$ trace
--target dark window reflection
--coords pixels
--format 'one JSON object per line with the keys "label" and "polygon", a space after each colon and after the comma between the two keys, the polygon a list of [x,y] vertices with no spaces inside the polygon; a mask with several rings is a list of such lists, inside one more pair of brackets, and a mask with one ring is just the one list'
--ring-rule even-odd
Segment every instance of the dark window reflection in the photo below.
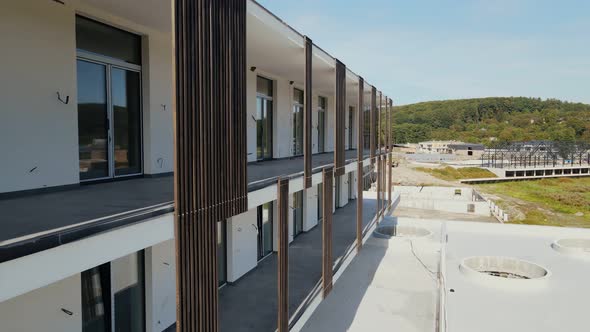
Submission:
{"label": "dark window reflection", "polygon": [[110,282],[110,273],[109,264],[105,264],[91,269],[81,273],[82,317],[82,332],[111,332],[110,319],[111,314],[110,307],[110,293],[111,289]]}
{"label": "dark window reflection", "polygon": [[141,133],[140,80],[139,73],[122,69],[114,68],[111,71],[112,100],[114,117],[114,147],[115,175],[124,175],[140,173],[141,169],[141,154],[140,145]]}
{"label": "dark window reflection", "polygon": [[106,90],[106,66],[85,61],[77,60],[78,105],[79,156],[80,175],[80,179],[84,180],[107,177],[109,174],[108,141],[107,95]]}

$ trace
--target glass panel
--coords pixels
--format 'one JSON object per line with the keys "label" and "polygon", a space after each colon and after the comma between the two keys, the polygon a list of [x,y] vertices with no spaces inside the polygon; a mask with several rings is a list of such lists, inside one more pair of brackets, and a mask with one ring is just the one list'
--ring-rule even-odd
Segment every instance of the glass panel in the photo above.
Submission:
{"label": "glass panel", "polygon": [[363,141],[365,150],[369,150],[370,148],[370,110],[366,109],[364,113],[364,127],[363,132],[364,136]]}
{"label": "glass panel", "polygon": [[108,264],[90,269],[81,273],[82,316],[82,332],[106,332],[111,331],[110,320],[110,274]]}
{"label": "glass panel", "polygon": [[117,68],[112,68],[111,72],[112,100],[114,119],[114,145],[115,175],[121,175],[136,174],[141,172],[141,132],[140,134],[141,122],[140,89],[140,75],[136,72],[124,70]]}
{"label": "glass panel", "polygon": [[272,101],[263,97],[257,97],[257,113],[256,117],[257,133],[257,160],[272,159]]}
{"label": "glass panel", "polygon": [[349,150],[353,149],[353,138],[354,118],[354,109],[353,107],[349,107],[349,111],[348,128],[348,146]]}
{"label": "glass panel", "polygon": [[317,208],[318,213],[317,218],[318,218],[318,222],[321,222],[323,219],[323,183],[319,183],[317,186],[318,193],[317,198],[318,196],[318,210]]}
{"label": "glass panel", "polygon": [[257,93],[261,94],[268,97],[272,98],[273,94],[273,81],[259,76],[257,78]]}
{"label": "glass panel", "polygon": [[300,234],[303,230],[303,191],[298,192],[293,194],[293,205],[294,203],[293,216],[294,216],[293,223],[294,230],[293,235],[294,237]]}
{"label": "glass panel", "polygon": [[114,58],[137,65],[141,65],[141,37],[137,35],[88,19],[77,15],[76,20],[76,43],[77,49]]}
{"label": "glass panel", "polygon": [[139,332],[145,330],[145,321],[144,314],[145,310],[144,297],[145,292],[144,277],[144,257],[143,252],[138,252],[115,260],[111,262],[112,276],[112,284],[114,296],[115,320],[115,332]]}
{"label": "glass panel", "polygon": [[294,89],[294,94],[293,117],[293,155],[297,156],[303,154],[303,91],[298,89]]}
{"label": "glass panel", "polygon": [[105,177],[109,176],[108,141],[108,137],[107,133],[109,124],[107,116],[106,66],[85,61],[77,60],[78,116],[80,180],[85,180]]}
{"label": "glass panel", "polygon": [[324,153],[325,151],[325,112],[327,104],[326,98],[320,97],[319,97],[318,120],[318,153]]}
{"label": "glass panel", "polygon": [[226,220],[217,222],[217,245],[218,267],[218,281],[219,285],[224,284],[227,280],[226,260],[227,256],[226,249],[227,251],[226,238]]}
{"label": "glass panel", "polygon": [[262,236],[262,253],[261,251],[263,257],[273,252],[272,244],[273,245],[272,238],[273,240],[273,230],[272,226],[273,214],[272,203],[267,203],[262,206],[262,228],[261,232]]}

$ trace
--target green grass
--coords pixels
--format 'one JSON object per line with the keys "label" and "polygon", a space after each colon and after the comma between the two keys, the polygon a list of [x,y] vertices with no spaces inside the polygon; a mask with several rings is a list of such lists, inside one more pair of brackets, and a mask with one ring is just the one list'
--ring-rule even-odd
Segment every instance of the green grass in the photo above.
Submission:
{"label": "green grass", "polygon": [[427,173],[428,173],[440,179],[447,180],[472,179],[479,178],[492,178],[497,176],[495,174],[487,170],[475,167],[455,168],[449,166],[442,168],[430,168],[418,167],[414,169]]}
{"label": "green grass", "polygon": [[[478,185],[481,191],[502,197],[502,201],[499,206],[516,209],[524,214],[524,219],[513,221],[519,223],[528,224],[575,227],[590,227],[590,178],[555,178],[529,181],[508,182]],[[584,215],[575,215],[580,213]]]}

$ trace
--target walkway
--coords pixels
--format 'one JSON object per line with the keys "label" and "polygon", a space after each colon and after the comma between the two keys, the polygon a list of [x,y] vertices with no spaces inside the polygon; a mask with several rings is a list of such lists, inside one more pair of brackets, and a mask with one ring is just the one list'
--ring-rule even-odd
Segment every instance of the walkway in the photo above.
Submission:
{"label": "walkway", "polygon": [[[221,332],[235,332],[255,331],[259,332],[275,331],[276,327],[277,291],[277,266],[276,253],[260,262],[258,266],[235,283],[224,287],[220,291],[220,318]],[[318,225],[309,232],[299,235],[291,244],[289,248],[289,278],[290,314],[292,315],[321,277],[321,257],[322,253],[321,240],[322,226]],[[333,251],[335,260],[344,254],[345,250],[356,239],[356,200],[351,200],[348,205],[335,211],[333,222]],[[364,199],[363,222],[366,226],[374,217],[376,210],[374,200]]]}

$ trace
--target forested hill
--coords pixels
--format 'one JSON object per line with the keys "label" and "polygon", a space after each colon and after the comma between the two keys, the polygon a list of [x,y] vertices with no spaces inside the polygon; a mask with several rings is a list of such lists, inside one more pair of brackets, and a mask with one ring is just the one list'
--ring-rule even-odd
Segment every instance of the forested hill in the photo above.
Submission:
{"label": "forested hill", "polygon": [[581,140],[590,141],[590,104],[564,102],[553,99],[543,100],[539,98],[509,97],[494,97],[488,98],[454,100],[426,102],[394,107],[394,143],[417,142],[427,140],[459,140],[469,142],[477,142],[489,145],[494,138],[498,141],[514,141],[546,139],[551,140]]}

